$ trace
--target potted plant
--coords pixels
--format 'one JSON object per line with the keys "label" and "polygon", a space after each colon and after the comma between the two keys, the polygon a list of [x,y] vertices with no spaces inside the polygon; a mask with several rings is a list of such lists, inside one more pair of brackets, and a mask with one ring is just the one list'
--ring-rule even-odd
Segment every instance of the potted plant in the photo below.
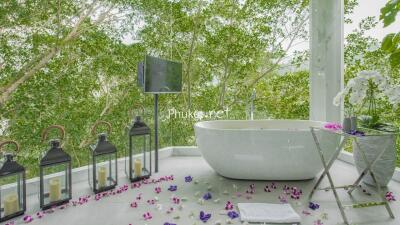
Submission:
{"label": "potted plant", "polygon": [[[373,166],[373,170],[377,178],[378,182],[381,186],[386,186],[392,177],[396,167],[396,159],[397,153],[396,148],[397,128],[392,124],[383,122],[381,115],[378,111],[380,103],[388,103],[396,109],[400,101],[400,86],[391,84],[390,78],[382,75],[375,71],[361,71],[353,78],[349,80],[344,90],[338,93],[334,100],[334,104],[338,106],[343,99],[348,96],[347,103],[354,111],[358,115],[358,121],[361,127],[382,131],[388,135],[364,137],[357,138],[361,148],[365,151],[367,158],[370,162],[384,149],[386,149],[383,155]],[[353,155],[358,172],[360,173],[365,169],[366,165],[360,152],[357,145],[353,142]],[[369,174],[363,178],[364,183],[373,185],[373,180]]]}

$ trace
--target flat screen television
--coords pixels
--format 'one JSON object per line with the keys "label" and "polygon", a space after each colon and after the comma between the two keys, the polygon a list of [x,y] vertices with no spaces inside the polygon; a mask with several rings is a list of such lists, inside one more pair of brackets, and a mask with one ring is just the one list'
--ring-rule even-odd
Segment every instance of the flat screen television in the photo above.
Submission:
{"label": "flat screen television", "polygon": [[137,85],[142,88],[144,87],[144,62],[142,61],[143,62],[139,62],[137,68]]}
{"label": "flat screen television", "polygon": [[182,64],[178,62],[175,62],[155,57],[150,56],[146,56],[144,63],[144,93],[178,93],[182,91]]}

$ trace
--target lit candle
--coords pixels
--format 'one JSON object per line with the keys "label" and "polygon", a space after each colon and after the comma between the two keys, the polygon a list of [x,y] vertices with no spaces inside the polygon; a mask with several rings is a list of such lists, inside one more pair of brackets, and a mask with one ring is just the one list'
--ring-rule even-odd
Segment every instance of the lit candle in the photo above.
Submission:
{"label": "lit candle", "polygon": [[141,176],[142,172],[142,165],[141,161],[136,159],[134,162],[134,173],[136,177]]}
{"label": "lit candle", "polygon": [[11,194],[7,196],[6,195],[4,202],[3,201],[4,207],[4,216],[10,215],[15,213],[20,210],[19,209],[18,198],[16,194]]}
{"label": "lit candle", "polygon": [[98,173],[98,184],[99,188],[105,187],[106,186],[107,176],[107,172],[106,167],[100,167]]}
{"label": "lit candle", "polygon": [[54,178],[49,181],[49,192],[50,202],[52,202],[60,200],[61,196],[61,192],[60,181],[58,178]]}

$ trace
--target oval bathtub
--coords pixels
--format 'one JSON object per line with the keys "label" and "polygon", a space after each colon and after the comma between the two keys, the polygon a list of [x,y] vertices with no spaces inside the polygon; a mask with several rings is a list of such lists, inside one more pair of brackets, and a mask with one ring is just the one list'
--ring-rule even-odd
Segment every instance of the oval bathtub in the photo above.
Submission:
{"label": "oval bathtub", "polygon": [[[208,163],[216,172],[225,177],[237,179],[264,180],[299,180],[312,179],[321,171],[323,167],[318,154],[310,131],[310,127],[322,127],[325,122],[294,120],[255,120],[251,121],[229,120],[220,120],[216,121],[209,121],[199,122],[194,125],[197,144],[204,158]],[[340,142],[340,136],[330,134],[326,132],[317,132],[317,137],[324,141],[321,142],[326,160],[332,156],[333,151]]]}

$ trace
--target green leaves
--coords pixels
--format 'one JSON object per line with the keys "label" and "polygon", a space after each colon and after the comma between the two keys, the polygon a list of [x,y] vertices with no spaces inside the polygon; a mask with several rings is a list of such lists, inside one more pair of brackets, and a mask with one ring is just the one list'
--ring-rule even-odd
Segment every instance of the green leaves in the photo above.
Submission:
{"label": "green leaves", "polygon": [[[390,64],[392,67],[396,67],[400,65],[400,31],[396,34],[392,33],[387,35],[384,39],[383,39],[381,48],[386,52],[387,52],[389,56]],[[397,15],[400,9],[400,0],[390,0],[381,10],[380,20],[382,20],[384,24],[384,28],[390,25],[395,22],[396,18]]]}
{"label": "green leaves", "polygon": [[385,52],[389,54],[389,58],[391,66],[394,67],[400,65],[400,32],[396,34],[394,33],[388,34],[383,40],[382,42],[381,49],[385,51]]}
{"label": "green leaves", "polygon": [[400,65],[400,49],[397,49],[396,51],[389,55],[391,56],[389,58],[391,66],[394,67],[398,67],[396,66]]}
{"label": "green leaves", "polygon": [[381,47],[384,51],[389,51],[389,49],[391,49],[393,45],[393,38],[396,36],[394,35],[396,34],[392,33],[390,34],[389,34],[383,39]]}
{"label": "green leaves", "polygon": [[397,15],[400,9],[400,1],[398,0],[389,0],[385,6],[380,10],[381,14],[380,16],[380,20],[383,20],[384,26],[385,27],[389,26],[391,24],[395,21]]}

